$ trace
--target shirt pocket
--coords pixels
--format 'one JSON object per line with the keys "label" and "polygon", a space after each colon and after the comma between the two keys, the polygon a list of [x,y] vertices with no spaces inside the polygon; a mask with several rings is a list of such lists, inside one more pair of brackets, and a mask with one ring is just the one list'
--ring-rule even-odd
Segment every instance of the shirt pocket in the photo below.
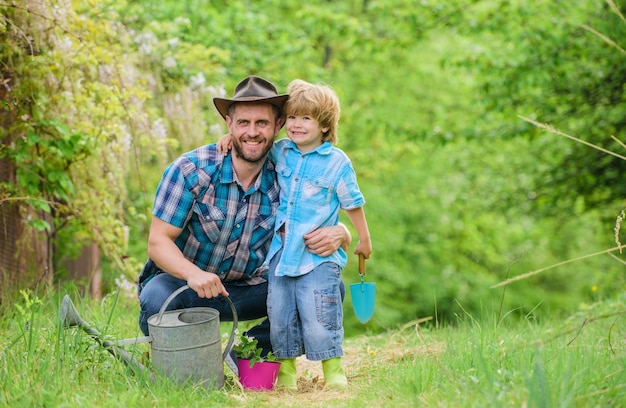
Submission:
{"label": "shirt pocket", "polygon": [[209,241],[215,243],[219,238],[221,229],[222,229],[225,218],[225,214],[219,207],[198,202],[196,202],[194,206],[194,212],[198,219],[198,222],[191,222],[194,235],[197,240],[201,242],[205,242]]}
{"label": "shirt pocket", "polygon": [[306,178],[303,182],[301,199],[305,200],[308,202],[319,205],[324,205],[329,203],[330,201],[332,190],[332,184],[329,179],[321,177],[314,178]]}
{"label": "shirt pocket", "polygon": [[276,172],[278,176],[287,179],[291,177],[293,172],[292,169],[285,165],[281,163],[277,163],[276,166]]}

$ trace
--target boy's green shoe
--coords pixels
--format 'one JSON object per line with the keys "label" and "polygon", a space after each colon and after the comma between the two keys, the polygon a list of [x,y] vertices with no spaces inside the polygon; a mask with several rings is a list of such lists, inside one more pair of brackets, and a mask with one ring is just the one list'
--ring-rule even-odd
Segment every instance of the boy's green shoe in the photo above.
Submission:
{"label": "boy's green shoe", "polygon": [[324,375],[325,383],[325,388],[330,389],[345,389],[348,384],[344,371],[341,365],[341,357],[324,360],[322,363]]}
{"label": "boy's green shoe", "polygon": [[281,364],[276,383],[274,387],[278,389],[291,390],[297,390],[297,384],[296,361],[295,357],[290,359],[285,359],[279,360]]}

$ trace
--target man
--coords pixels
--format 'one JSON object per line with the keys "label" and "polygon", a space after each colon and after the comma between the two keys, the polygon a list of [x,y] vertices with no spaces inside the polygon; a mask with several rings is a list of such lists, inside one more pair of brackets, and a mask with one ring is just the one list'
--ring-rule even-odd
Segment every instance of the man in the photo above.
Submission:
{"label": "man", "polygon": [[[168,166],[157,189],[148,241],[148,260],[139,278],[138,288],[140,304],[139,326],[144,334],[149,335],[147,319],[157,313],[170,294],[187,283],[192,290],[185,290],[170,303],[168,310],[195,307],[210,307],[219,310],[221,321],[230,321],[233,317],[229,305],[223,296],[229,296],[235,306],[239,320],[253,320],[267,316],[267,292],[266,269],[263,265],[273,235],[276,212],[279,204],[279,188],[273,162],[266,157],[283,124],[282,107],[289,95],[279,95],[274,85],[260,77],[250,76],[238,83],[232,99],[214,98],[214,103],[218,111],[225,119],[231,136],[233,149],[225,156],[218,153],[215,144],[206,145],[184,154]],[[351,237],[346,227],[340,225],[316,230],[302,237],[309,250],[321,256],[328,256],[342,246],[350,245]],[[269,323],[266,318],[262,323],[252,328],[247,334],[256,338],[266,354],[270,350]]]}

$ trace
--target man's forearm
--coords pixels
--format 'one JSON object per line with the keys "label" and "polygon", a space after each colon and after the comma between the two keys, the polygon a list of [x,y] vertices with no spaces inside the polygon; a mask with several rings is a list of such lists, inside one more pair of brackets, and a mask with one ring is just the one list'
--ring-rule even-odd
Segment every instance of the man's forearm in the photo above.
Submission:
{"label": "man's forearm", "polygon": [[352,237],[350,232],[346,225],[340,222],[339,221],[338,226],[342,227],[345,233],[345,235],[342,241],[341,246],[346,252],[349,247],[350,247],[352,241]]}
{"label": "man's forearm", "polygon": [[173,242],[164,239],[161,241],[150,240],[148,247],[148,255],[156,264],[160,268],[166,272],[179,279],[188,280],[188,271],[197,267],[185,258],[180,250]]}

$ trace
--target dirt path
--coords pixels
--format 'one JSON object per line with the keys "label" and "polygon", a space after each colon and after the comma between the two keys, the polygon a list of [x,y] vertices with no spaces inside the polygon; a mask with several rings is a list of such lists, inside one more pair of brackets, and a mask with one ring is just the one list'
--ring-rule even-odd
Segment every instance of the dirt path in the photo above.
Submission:
{"label": "dirt path", "polygon": [[[343,366],[349,381],[349,386],[346,390],[338,391],[332,391],[324,390],[324,382],[321,362],[308,360],[304,357],[300,357],[296,360],[298,376],[298,392],[278,391],[263,392],[269,406],[285,407],[308,406],[329,406],[330,402],[348,402],[356,397],[359,387],[369,387],[371,382],[381,380],[377,374],[384,366],[406,360],[411,360],[428,355],[436,355],[445,352],[445,346],[441,343],[427,343],[417,346],[407,346],[402,339],[391,339],[380,345],[373,345],[374,341],[369,342],[367,336],[362,338],[348,340],[344,346]],[[241,397],[243,406],[249,398],[248,391],[242,391]]]}

